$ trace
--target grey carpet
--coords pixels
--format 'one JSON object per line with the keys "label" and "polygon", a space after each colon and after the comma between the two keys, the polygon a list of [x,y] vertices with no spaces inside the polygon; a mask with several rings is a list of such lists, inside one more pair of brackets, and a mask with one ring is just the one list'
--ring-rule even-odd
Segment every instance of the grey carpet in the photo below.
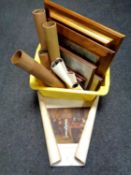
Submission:
{"label": "grey carpet", "polygon": [[108,95],[100,99],[99,110],[98,110],[86,166],[82,168],[77,167],[59,168],[50,168],[45,143],[37,98],[36,93],[29,88],[28,81],[28,74],[10,64],[10,58],[11,56],[17,48],[21,48],[33,56],[37,45],[37,38],[31,13],[32,9],[44,7],[42,0],[16,0],[1,0],[0,3],[0,175],[68,175],[76,175],[80,174],[87,175],[127,175],[131,174],[131,131],[130,127],[131,121],[131,53],[131,0],[82,0],[81,2],[78,0],[73,1],[67,0],[54,0],[57,2],[81,14],[89,17],[97,21],[126,34],[126,38],[121,47],[111,67],[111,84],[110,91]]}

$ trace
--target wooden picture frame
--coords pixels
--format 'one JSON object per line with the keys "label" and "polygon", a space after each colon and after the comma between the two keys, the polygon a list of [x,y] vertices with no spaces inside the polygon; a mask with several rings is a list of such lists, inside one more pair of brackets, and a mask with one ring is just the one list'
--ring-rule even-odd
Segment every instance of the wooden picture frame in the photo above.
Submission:
{"label": "wooden picture frame", "polygon": [[97,55],[99,57],[99,61],[97,63],[97,67],[96,73],[104,78],[107,70],[109,68],[112,61],[122,41],[125,37],[125,35],[112,29],[105,26],[93,20],[83,16],[64,7],[50,0],[45,0],[44,3],[46,11],[47,19],[50,20],[54,20],[57,24],[58,35],[64,37],[70,41],[75,43],[87,50],[93,54]]}
{"label": "wooden picture frame", "polygon": [[[46,11],[47,17],[47,18],[51,18],[56,20],[60,22],[69,27],[71,27],[67,24],[66,25],[64,20],[63,22],[61,19],[59,19],[60,14],[63,17],[65,17],[66,21],[68,24],[68,20],[71,19],[74,21],[76,21],[78,25],[87,26],[89,29],[89,31],[97,32],[96,36],[100,34],[100,36],[102,35],[108,38],[109,38],[110,41],[106,43],[102,43],[101,39],[96,41],[112,49],[113,50],[117,51],[122,41],[125,37],[125,35],[112,29],[105,26],[93,20],[83,16],[64,7],[58,4],[53,2],[50,0],[45,0],[44,3]],[[73,29],[78,31],[80,31],[76,29],[76,24],[74,27],[72,26]],[[96,38],[89,35],[89,36],[95,40],[96,40]],[[53,16],[52,13],[57,14]],[[102,38],[101,36],[100,38]]]}
{"label": "wooden picture frame", "polygon": [[86,81],[84,86],[86,89],[91,80],[94,75],[95,71],[97,67],[93,64],[83,59],[79,56],[70,51],[63,47],[60,47],[61,56],[64,60],[66,65],[67,65],[67,67],[71,68],[73,71],[78,73],[86,78]]}
{"label": "wooden picture frame", "polygon": [[87,37],[86,37],[75,31],[59,23],[57,23],[57,28],[59,35],[61,35],[71,41],[86,49],[92,53],[99,56],[98,65],[97,63],[98,69],[97,67],[96,73],[98,73],[98,74],[103,76],[104,78],[105,73],[109,67],[115,54],[115,51],[112,50],[103,46]]}

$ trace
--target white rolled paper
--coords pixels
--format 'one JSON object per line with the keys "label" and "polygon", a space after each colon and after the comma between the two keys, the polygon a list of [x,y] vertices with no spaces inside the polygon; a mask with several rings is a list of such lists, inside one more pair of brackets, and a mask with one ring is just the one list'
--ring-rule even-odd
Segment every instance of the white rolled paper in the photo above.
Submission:
{"label": "white rolled paper", "polygon": [[68,74],[68,72],[65,65],[64,61],[60,58],[57,58],[56,60],[51,63],[51,68],[54,73],[62,80],[64,81],[62,82],[66,82],[65,83],[69,88],[73,88],[74,84],[72,80]]}
{"label": "white rolled paper", "polygon": [[[76,73],[71,72],[73,73],[68,73],[68,74],[71,79],[73,83],[73,84],[77,84],[77,80],[75,74]],[[83,90],[81,86],[79,84],[73,89],[79,90]]]}
{"label": "white rolled paper", "polygon": [[71,79],[73,83],[77,83],[77,80],[74,72],[69,72],[68,74]]}

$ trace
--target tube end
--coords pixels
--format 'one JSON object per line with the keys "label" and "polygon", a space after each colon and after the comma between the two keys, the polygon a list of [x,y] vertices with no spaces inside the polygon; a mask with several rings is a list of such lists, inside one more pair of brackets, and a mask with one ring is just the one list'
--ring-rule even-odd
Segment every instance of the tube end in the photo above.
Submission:
{"label": "tube end", "polygon": [[47,29],[49,29],[53,27],[56,27],[56,22],[52,21],[48,21],[46,22],[42,25],[42,26]]}
{"label": "tube end", "polygon": [[22,50],[17,50],[13,55],[11,58],[11,62],[12,64],[16,64],[20,61],[19,60],[22,56]]}
{"label": "tube end", "polygon": [[42,13],[45,13],[45,10],[43,9],[36,9],[32,11],[33,16],[34,15],[38,15]]}

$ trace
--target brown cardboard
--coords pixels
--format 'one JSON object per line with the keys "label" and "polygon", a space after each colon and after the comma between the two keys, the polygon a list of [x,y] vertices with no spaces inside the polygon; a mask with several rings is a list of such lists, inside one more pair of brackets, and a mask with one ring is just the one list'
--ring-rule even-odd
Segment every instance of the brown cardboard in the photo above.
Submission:
{"label": "brown cardboard", "polygon": [[46,42],[48,51],[49,57],[51,60],[51,62],[55,60],[60,57],[60,53],[58,39],[57,32],[56,23],[52,21],[49,21],[43,24],[43,28],[45,33]]}
{"label": "brown cardboard", "polygon": [[42,24],[46,22],[46,14],[44,9],[36,9],[32,11],[32,13],[34,20],[38,36],[39,41],[41,45],[41,49],[46,49],[45,35],[42,27]]}
{"label": "brown cardboard", "polygon": [[64,88],[65,86],[54,74],[45,67],[42,65],[33,60],[29,55],[22,50],[17,50],[14,54],[11,59],[12,64],[14,64],[19,67],[26,71],[27,72],[33,75],[37,78],[44,82],[45,85],[52,87]]}
{"label": "brown cardboard", "polygon": [[41,64],[43,65],[48,69],[50,69],[50,62],[49,57],[47,52],[43,50],[40,50],[39,52],[39,56]]}

